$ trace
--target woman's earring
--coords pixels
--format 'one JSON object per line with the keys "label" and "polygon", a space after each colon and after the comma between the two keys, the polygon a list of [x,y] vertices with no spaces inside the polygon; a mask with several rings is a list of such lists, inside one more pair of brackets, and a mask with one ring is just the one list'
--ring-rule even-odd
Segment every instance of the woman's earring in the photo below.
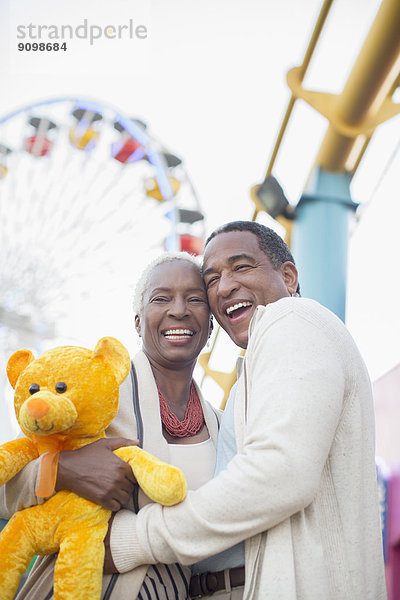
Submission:
{"label": "woman's earring", "polygon": [[137,345],[140,346],[142,345],[141,337],[138,337],[137,341]]}
{"label": "woman's earring", "polygon": [[295,293],[291,293],[291,297],[300,297],[300,294],[297,292],[293,292]]}
{"label": "woman's earring", "polygon": [[211,314],[209,324],[209,334],[208,339],[206,345],[207,349],[210,345],[210,338],[213,331],[214,325],[213,318]]}

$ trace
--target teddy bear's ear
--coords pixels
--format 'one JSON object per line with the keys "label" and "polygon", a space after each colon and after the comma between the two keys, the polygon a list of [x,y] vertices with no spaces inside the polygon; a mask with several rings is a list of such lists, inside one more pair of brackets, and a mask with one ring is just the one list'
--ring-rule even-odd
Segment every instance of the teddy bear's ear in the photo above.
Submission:
{"label": "teddy bear's ear", "polygon": [[95,348],[92,355],[93,358],[102,357],[109,365],[112,369],[115,377],[119,385],[123,382],[128,375],[131,367],[130,358],[128,351],[119,341],[111,337],[105,337],[100,339]]}
{"label": "teddy bear's ear", "polygon": [[16,352],[11,356],[8,362],[7,367],[7,375],[10,383],[15,390],[16,384],[18,379],[21,373],[29,364],[35,360],[34,356],[30,350],[23,349]]}

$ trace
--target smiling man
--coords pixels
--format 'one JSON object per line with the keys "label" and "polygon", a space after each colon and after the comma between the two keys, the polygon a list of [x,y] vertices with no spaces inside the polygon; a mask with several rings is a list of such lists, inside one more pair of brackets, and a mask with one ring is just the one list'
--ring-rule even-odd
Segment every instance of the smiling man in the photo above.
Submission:
{"label": "smiling man", "polygon": [[[203,274],[211,309],[219,323],[235,343],[242,348],[247,348],[249,324],[257,306],[265,306],[288,296],[298,293],[297,272],[292,255],[284,242],[271,230],[256,224],[245,222],[238,222],[227,225],[211,235],[208,241],[204,259]],[[259,238],[249,229],[240,230],[230,229],[234,227],[252,227],[263,236]],[[275,248],[275,252],[270,248],[269,243]],[[264,251],[260,244],[264,246]]]}
{"label": "smiling man", "polygon": [[[191,587],[191,598],[269,600],[382,600],[386,598],[374,459],[374,419],[370,383],[365,366],[354,342],[341,321],[329,311],[312,300],[300,298],[296,267],[290,251],[278,235],[260,224],[249,222],[228,223],[212,234],[206,244],[203,273],[211,309],[218,321],[237,345],[248,350],[237,383],[230,397],[221,423],[216,477],[187,497],[180,505],[170,508],[153,505],[144,507],[136,516],[121,510],[116,516],[111,533],[111,546],[115,565],[121,571],[129,570],[143,563],[178,561],[185,564],[195,563]],[[113,549],[114,531],[120,547]]]}

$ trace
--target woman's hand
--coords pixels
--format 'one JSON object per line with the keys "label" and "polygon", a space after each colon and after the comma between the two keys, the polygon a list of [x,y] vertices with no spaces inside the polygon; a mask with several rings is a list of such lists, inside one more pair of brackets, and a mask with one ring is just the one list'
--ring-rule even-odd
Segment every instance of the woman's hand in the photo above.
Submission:
{"label": "woman's hand", "polygon": [[104,438],[79,449],[71,451],[61,451],[59,456],[57,476],[55,490],[59,491],[65,489],[69,490],[84,498],[102,506],[112,511],[117,511],[122,507],[127,505],[131,497],[136,481],[130,466],[114,454],[112,451],[123,446],[137,445],[137,441],[121,438]]}
{"label": "woman's hand", "polygon": [[103,572],[106,574],[118,573],[113,560],[110,545],[111,530],[113,521],[116,513],[113,513],[108,523],[108,528],[106,536],[104,540],[105,552]]}

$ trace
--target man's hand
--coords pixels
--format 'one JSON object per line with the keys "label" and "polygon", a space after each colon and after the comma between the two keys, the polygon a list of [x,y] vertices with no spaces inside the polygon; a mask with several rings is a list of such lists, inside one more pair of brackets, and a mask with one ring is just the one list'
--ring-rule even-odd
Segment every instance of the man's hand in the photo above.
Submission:
{"label": "man's hand", "polygon": [[112,451],[123,446],[137,445],[137,441],[121,438],[104,438],[79,449],[71,451],[61,451],[59,456],[57,476],[55,490],[59,491],[65,489],[72,491],[78,495],[102,506],[112,511],[117,511],[122,507],[127,505],[132,494],[134,485],[136,481],[130,466],[114,454]]}

